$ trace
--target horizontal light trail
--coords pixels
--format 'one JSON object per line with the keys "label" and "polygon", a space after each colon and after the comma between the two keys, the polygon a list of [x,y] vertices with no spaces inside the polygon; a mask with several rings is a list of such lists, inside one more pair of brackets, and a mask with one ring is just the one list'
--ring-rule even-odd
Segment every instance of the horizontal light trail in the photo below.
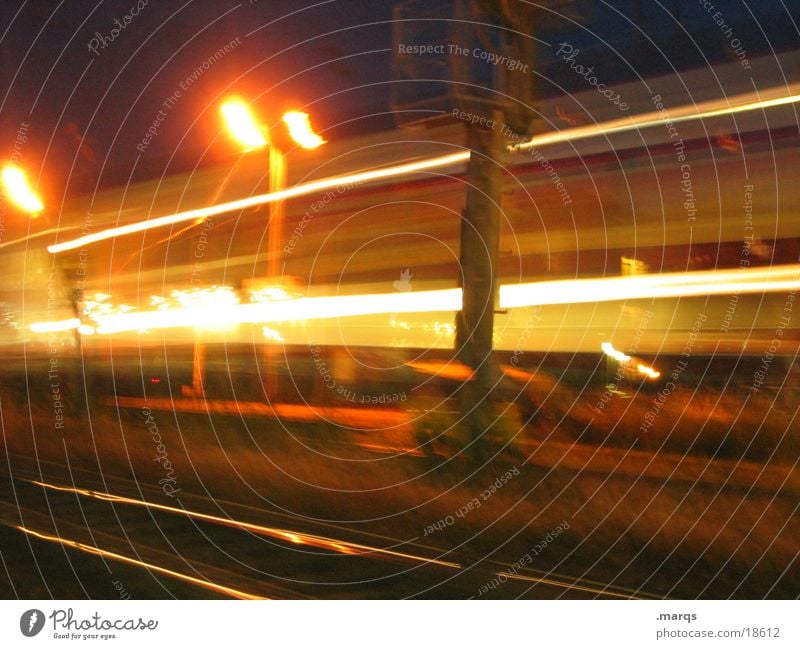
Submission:
{"label": "horizontal light trail", "polygon": [[617,277],[550,281],[500,286],[500,308],[604,302],[622,300],[770,292],[789,290],[800,287],[800,265],[789,265],[760,269],[741,269]]}
{"label": "horizontal light trail", "polygon": [[76,249],[104,240],[166,226],[196,220],[201,220],[221,214],[238,211],[262,205],[315,193],[340,186],[358,184],[378,180],[402,176],[417,172],[446,167],[465,162],[469,159],[469,151],[457,153],[394,166],[327,178],[297,185],[287,189],[178,213],[108,229],[61,243],[48,246],[48,252],[55,253]]}
{"label": "horizontal light trail", "polygon": [[[337,176],[305,183],[276,192],[258,195],[243,199],[195,209],[112,228],[64,242],[48,246],[48,251],[54,254],[87,246],[104,240],[166,226],[210,217],[310,194],[342,185],[357,184],[398,177],[417,172],[447,167],[467,162],[471,156],[469,150],[378,169]],[[737,96],[733,98],[673,109],[667,115],[657,111],[633,117],[623,118],[592,125],[543,134],[521,144],[509,148],[510,151],[525,150],[540,146],[639,129],[647,128],[663,124],[706,119],[749,111],[761,110],[800,102],[797,86],[789,86],[789,94],[782,88],[771,89],[758,95],[750,94]]]}
{"label": "horizontal light trail", "polygon": [[223,311],[211,304],[200,308],[177,308],[96,316],[97,334],[105,334],[156,329],[191,327],[202,327],[204,323],[213,321],[213,327],[217,329],[244,324],[253,324],[311,320],[385,313],[416,313],[457,311],[461,309],[461,289],[447,289],[443,290],[382,294],[301,298],[269,303],[254,303],[226,306]]}
{"label": "horizontal light trail", "polygon": [[526,142],[513,146],[511,150],[525,151],[537,147],[636,130],[662,125],[669,122],[676,123],[707,119],[746,112],[767,109],[800,102],[800,88],[795,84],[788,87],[791,94],[787,95],[785,89],[775,88],[759,94],[757,100],[753,100],[754,93],[750,93],[720,100],[714,100],[693,105],[646,113],[635,116],[619,118],[598,124],[588,125],[539,135]]}
{"label": "horizontal light trail", "polygon": [[58,543],[65,546],[112,560],[130,564],[160,573],[179,580],[188,582],[207,589],[242,600],[262,600],[268,598],[251,594],[202,579],[130,557],[76,541],[57,536],[47,534],[18,525],[17,529],[31,536],[44,540]]}
{"label": "horizontal light trail", "polygon": [[[94,316],[97,334],[105,334],[175,328],[209,328],[221,330],[243,324],[291,322],[394,313],[456,312],[462,309],[462,289],[456,288],[439,290],[396,293],[300,298],[258,303],[239,304],[206,302],[201,306],[180,307],[139,312],[135,311]],[[789,291],[800,287],[800,264],[774,267],[658,274],[617,277],[545,281],[502,285],[499,290],[500,309],[523,307],[604,302],[613,301]],[[77,328],[80,323],[76,320],[32,323],[31,330],[39,333]]]}
{"label": "horizontal light trail", "polygon": [[81,324],[80,320],[77,318],[64,319],[66,320],[33,323],[30,328],[33,333],[51,333],[69,331],[69,330],[78,329]]}
{"label": "horizontal light trail", "polygon": [[30,480],[32,484],[53,490],[73,493],[101,500],[143,507],[168,512],[256,533],[300,545],[307,545],[346,554],[378,554],[457,569],[461,568],[461,564],[428,558],[384,548],[380,548],[309,534],[255,524],[151,502],[83,489],[56,485]]}

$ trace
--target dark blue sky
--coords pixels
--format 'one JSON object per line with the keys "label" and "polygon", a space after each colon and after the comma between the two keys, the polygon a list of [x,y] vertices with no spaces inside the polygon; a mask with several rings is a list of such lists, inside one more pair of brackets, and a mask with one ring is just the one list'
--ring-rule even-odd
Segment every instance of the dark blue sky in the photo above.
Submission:
{"label": "dark blue sky", "polygon": [[[278,118],[285,107],[311,105],[308,110],[320,128],[334,128],[342,121],[361,118],[361,124],[338,127],[342,133],[391,125],[391,118],[364,117],[388,109],[386,87],[357,88],[364,85],[387,82],[390,65],[392,3],[387,0],[337,0],[333,2],[249,0],[87,0],[63,2],[36,0],[21,2],[4,0],[0,6],[2,81],[0,88],[0,131],[4,149],[12,147],[21,124],[29,123],[23,155],[33,168],[43,162],[51,174],[70,177],[73,191],[91,188],[101,169],[103,184],[126,181],[137,155],[139,175],[161,174],[166,160],[174,155],[173,169],[194,165],[201,155],[205,163],[228,153],[219,147],[204,151],[219,130],[216,109],[219,95],[230,91],[254,99],[265,120]],[[148,131],[157,121],[156,133],[147,139]]]}
{"label": "dark blue sky", "polygon": [[[220,95],[233,92],[254,99],[264,119],[277,119],[285,108],[307,106],[317,128],[329,129],[328,138],[391,127],[391,57],[393,0],[1,0],[0,7],[0,142],[5,156],[15,150],[29,169],[46,171],[41,178],[54,185],[67,182],[71,193],[92,190],[98,181],[104,186],[206,164],[231,154],[223,142],[207,148],[220,131],[216,109]],[[565,37],[594,58],[608,80],[667,72],[675,65],[689,67],[732,54],[727,40],[700,3],[683,0],[618,0],[608,3],[586,0],[568,5],[566,18],[545,13],[537,28],[538,35],[552,44]],[[799,0],[716,0],[713,5],[722,11],[751,55],[796,45]],[[571,90],[582,81],[552,65],[552,48],[543,47],[535,53],[535,70],[556,83],[540,82],[537,91],[541,96]],[[409,84],[412,94],[422,90],[422,84]],[[655,50],[646,38],[653,38],[661,49]],[[25,124],[25,143],[17,136]],[[428,8],[439,0],[418,3]],[[695,36],[687,41],[683,28]]]}

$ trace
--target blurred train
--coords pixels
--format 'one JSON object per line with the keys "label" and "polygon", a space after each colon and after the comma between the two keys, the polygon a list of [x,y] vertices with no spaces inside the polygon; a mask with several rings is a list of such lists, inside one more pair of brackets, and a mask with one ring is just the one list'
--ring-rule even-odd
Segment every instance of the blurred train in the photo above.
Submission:
{"label": "blurred train", "polygon": [[[19,359],[18,368],[73,362],[103,393],[198,395],[198,373],[207,397],[263,400],[270,376],[279,376],[276,399],[293,402],[314,395],[321,400],[347,402],[350,396],[397,395],[441,389],[461,378],[458,368],[434,363],[452,357],[455,329],[451,290],[458,289],[460,216],[465,196],[464,164],[371,182],[342,182],[333,188],[286,201],[280,278],[267,276],[270,207],[262,206],[104,240],[53,255],[44,246],[125,224],[264,193],[267,185],[266,155],[256,153],[231,159],[229,164],[103,192],[67,203],[50,216],[59,233],[5,248],[6,281],[0,291],[0,342],[6,359]],[[786,371],[798,357],[800,311],[793,288],[747,293],[733,285],[723,294],[587,301],[588,279],[739,269],[745,271],[795,265],[800,284],[800,201],[797,103],[744,112],[725,112],[730,97],[747,95],[755,101],[769,89],[798,87],[800,58],[790,53],[750,60],[752,72],[743,76],[739,61],[618,85],[632,114],[655,113],[661,121],[645,128],[605,132],[509,153],[505,159],[499,270],[501,285],[567,280],[575,300],[508,308],[496,304],[495,345],[501,365],[531,372],[544,367],[558,376],[602,377],[608,350],[613,348],[654,370],[643,382],[670,368],[681,354],[716,359],[731,373],[744,362],[755,368],[770,349]],[[290,185],[464,150],[463,125],[452,119],[441,125],[332,142],[314,152],[288,153]],[[590,126],[620,119],[620,109],[593,88],[544,100],[532,108],[532,133]],[[298,299],[364,296],[404,296],[403,306],[393,310],[391,298],[373,313],[336,315],[337,302],[311,302],[294,317],[280,315]],[[718,102],[719,115],[703,120],[674,121],[671,116],[702,102]],[[417,294],[423,313],[407,307]],[[263,313],[235,321],[233,313]]]}

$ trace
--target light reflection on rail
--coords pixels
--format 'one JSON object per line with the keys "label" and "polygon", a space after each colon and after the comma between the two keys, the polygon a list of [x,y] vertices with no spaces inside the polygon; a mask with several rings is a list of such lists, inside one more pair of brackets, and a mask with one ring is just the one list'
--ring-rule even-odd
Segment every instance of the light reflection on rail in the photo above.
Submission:
{"label": "light reflection on rail", "polygon": [[130,564],[160,573],[179,580],[184,581],[242,600],[262,600],[268,598],[235,589],[179,572],[154,564],[106,550],[101,548],[58,536],[47,534],[18,525],[17,529],[31,536],[44,540],[54,542],[91,554],[97,555],[112,560]]}
{"label": "light reflection on rail", "polygon": [[90,490],[46,483],[30,479],[31,483],[52,490],[73,493],[100,500],[149,508],[249,531],[263,536],[267,536],[300,545],[307,545],[343,554],[360,555],[377,554],[455,569],[461,569],[461,564],[429,558],[384,548],[380,548],[303,533],[236,520],[151,502]]}

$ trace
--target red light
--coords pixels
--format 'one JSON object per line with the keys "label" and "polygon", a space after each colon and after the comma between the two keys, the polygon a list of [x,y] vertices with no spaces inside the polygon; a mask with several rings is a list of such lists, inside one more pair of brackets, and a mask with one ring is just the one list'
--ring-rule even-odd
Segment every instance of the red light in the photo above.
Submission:
{"label": "red light", "polygon": [[156,384],[161,382],[161,379],[157,377],[152,377],[151,379],[151,383]]}

